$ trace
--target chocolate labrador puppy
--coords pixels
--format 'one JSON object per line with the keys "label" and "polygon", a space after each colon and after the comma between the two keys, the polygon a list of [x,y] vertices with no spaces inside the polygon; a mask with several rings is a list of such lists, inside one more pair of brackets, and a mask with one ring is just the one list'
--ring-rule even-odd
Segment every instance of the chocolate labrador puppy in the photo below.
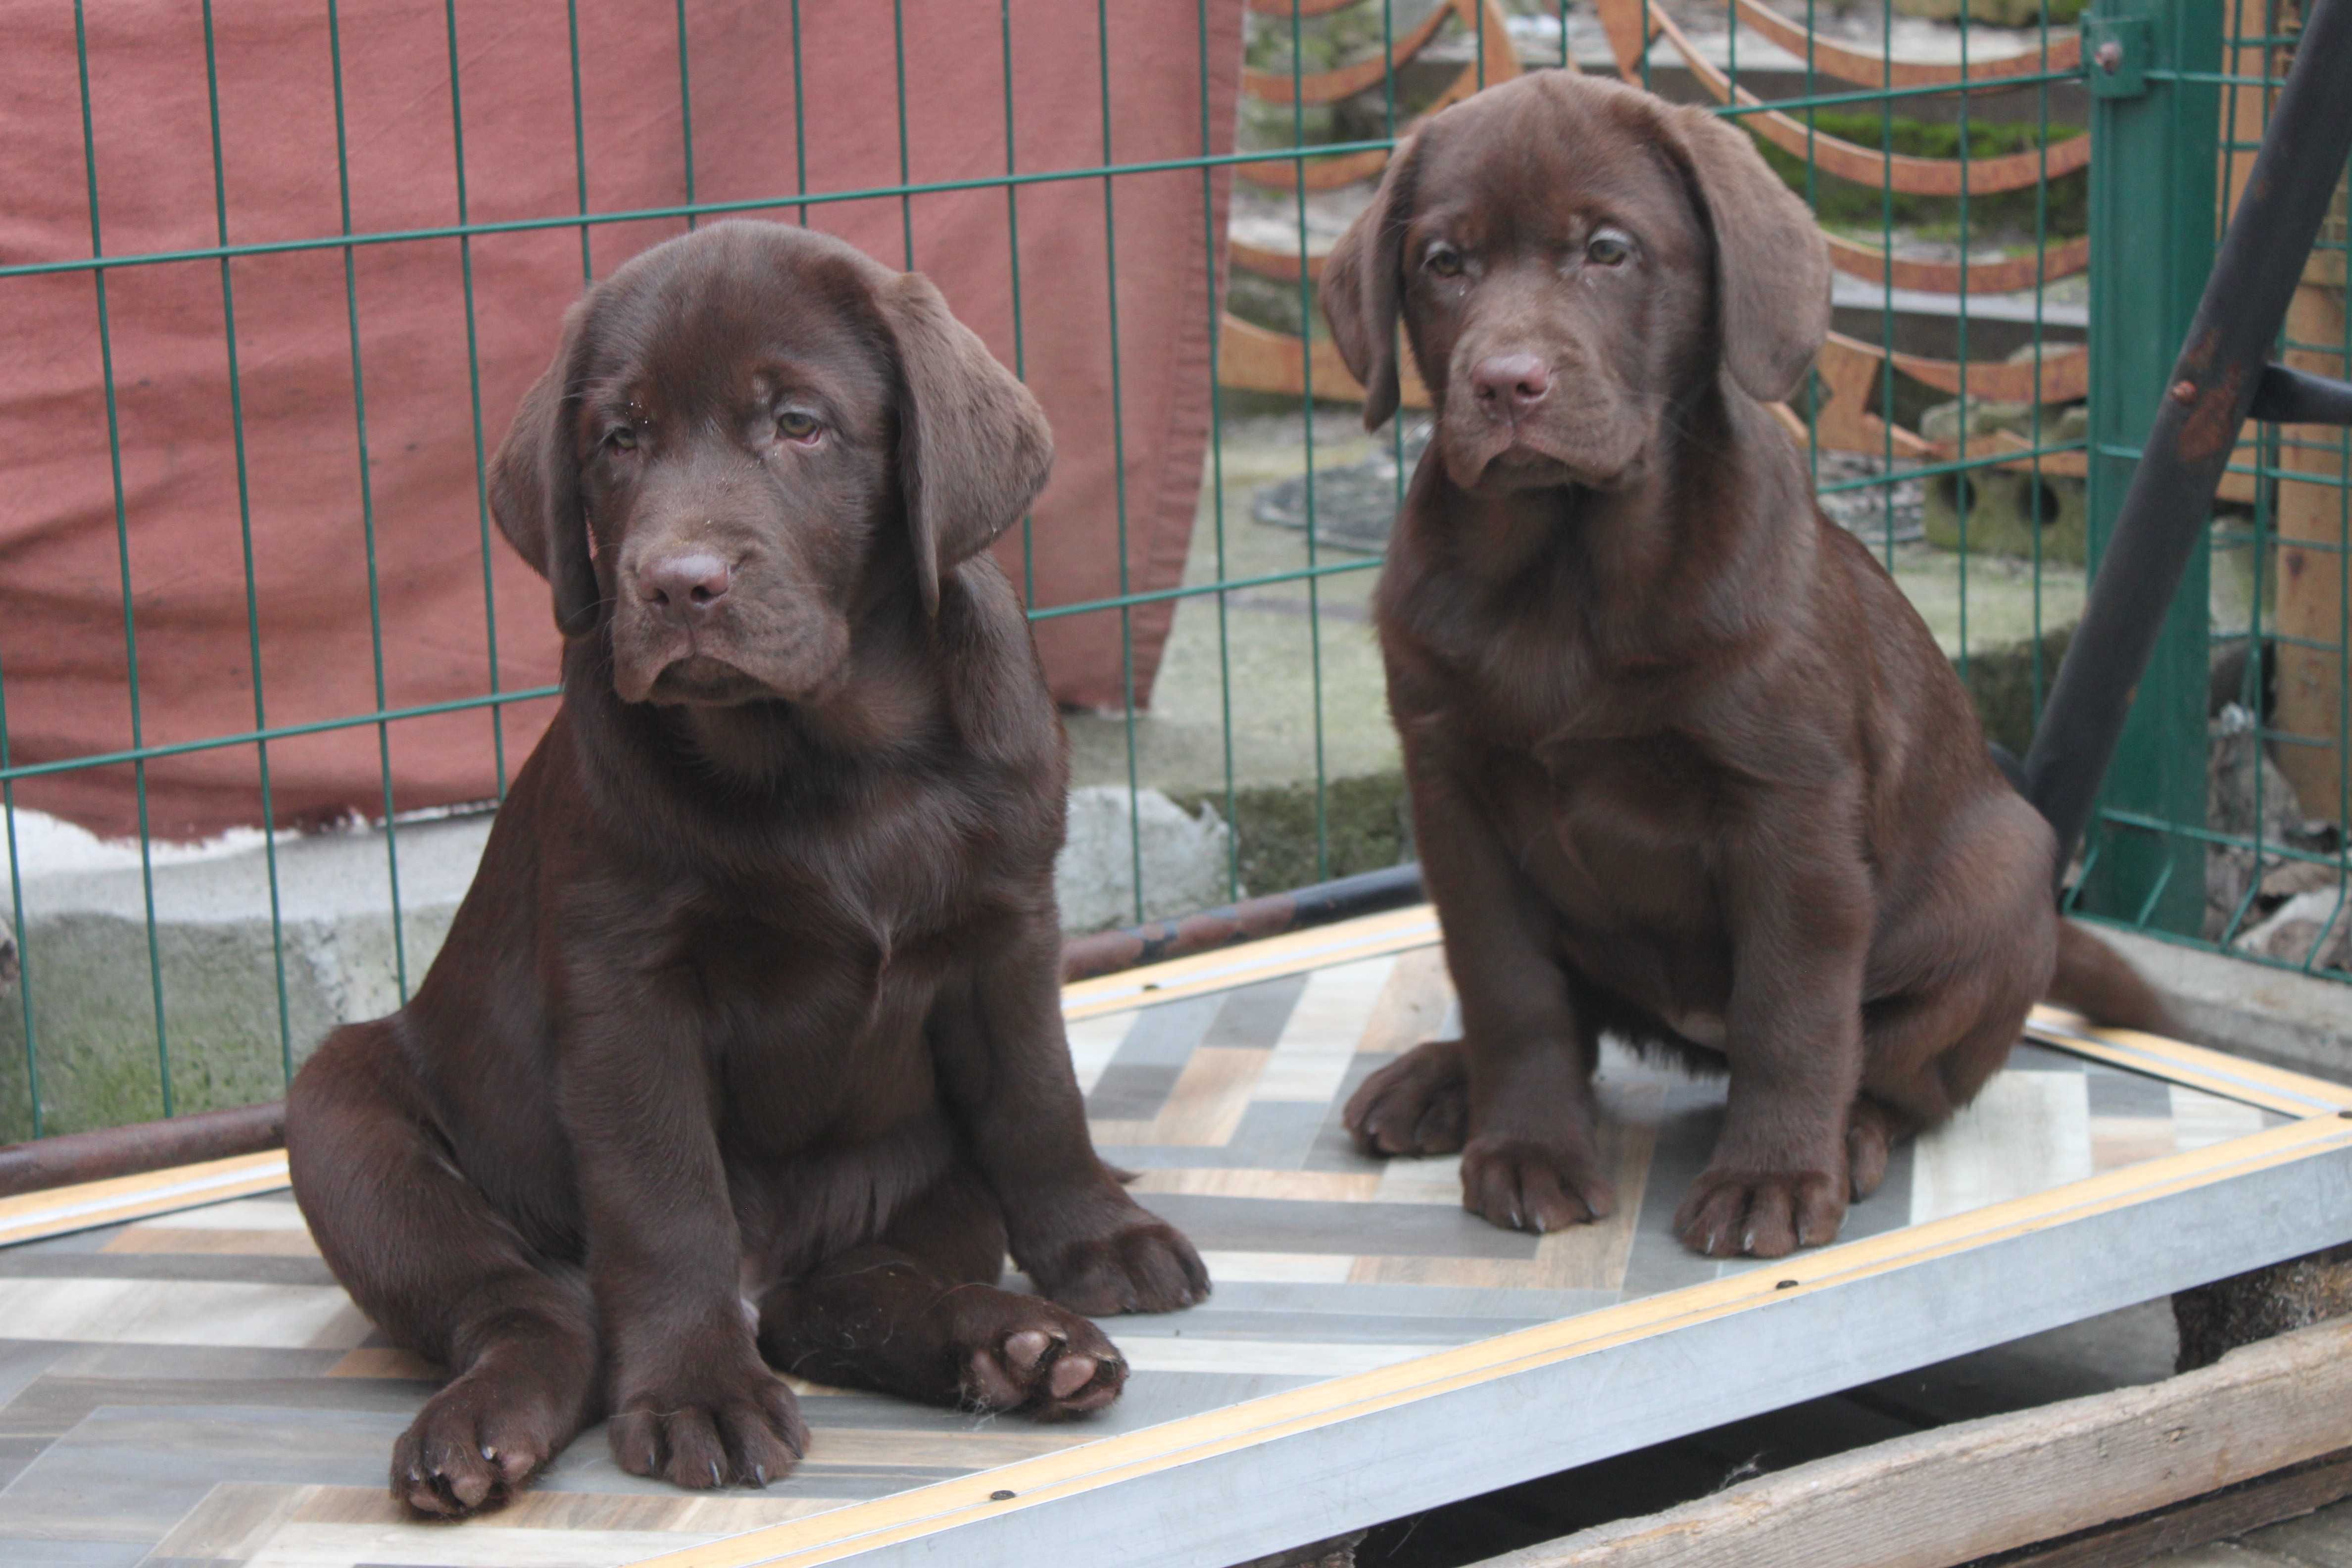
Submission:
{"label": "chocolate labrador puppy", "polygon": [[1392,161],[1376,199],[1334,248],[1322,279],[1325,311],[1376,427],[1397,407],[1399,319],[1435,405],[1435,436],[1410,486],[1375,605],[1426,882],[1442,918],[1465,1039],[1422,1046],[1369,1079],[1346,1111],[1360,1145],[1386,1154],[1461,1151],[1465,1205],[1499,1226],[1546,1231],[1612,1211],[1589,1080],[1605,1031],[1729,1072],[1728,1111],[1714,1154],[1676,1215],[1677,1235],[1704,1254],[1773,1256],[1834,1238],[1849,1201],[1876,1186],[1896,1140],[1945,1121],[2000,1066],[2036,998],[2063,994],[2116,1022],[2158,1024],[2163,1009],[2117,957],[2055,916],[2053,833],[1991,762],[1966,693],[1925,624],[1864,547],[1816,509],[1801,455],[1763,404],[1797,389],[1830,323],[1829,258],[1808,213],[1733,126],[1616,83],[1547,70],[1486,91],[1436,116]]}
{"label": "chocolate labrador puppy", "polygon": [[[422,1513],[457,1515],[500,1501],[600,1415],[623,1468],[692,1488],[770,1480],[803,1454],[807,1432],[776,1371],[938,1403],[1058,1415],[1097,1409],[1118,1394],[1125,1363],[1085,1313],[1171,1310],[1202,1300],[1209,1283],[1189,1243],[1134,1204],[1092,1150],[1061,1024],[1052,866],[1065,829],[1065,742],[1015,595],[982,548],[1020,516],[1048,474],[1051,438],[1036,405],[920,276],[892,273],[838,241],[781,225],[730,221],[656,247],[572,307],[551,366],[522,403],[489,479],[501,531],[551,583],[564,647],[562,709],[515,781],[444,950],[405,1009],[332,1034],[292,1085],[286,1127],[296,1194],[331,1268],[385,1332],[453,1374],[394,1448],[392,1490]],[[996,1289],[1007,1248],[1051,1300]]]}

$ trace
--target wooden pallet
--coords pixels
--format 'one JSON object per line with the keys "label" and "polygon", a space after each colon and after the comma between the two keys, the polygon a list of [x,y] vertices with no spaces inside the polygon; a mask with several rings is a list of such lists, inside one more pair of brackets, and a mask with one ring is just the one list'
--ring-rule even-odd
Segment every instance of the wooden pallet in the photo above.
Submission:
{"label": "wooden pallet", "polygon": [[1065,993],[1074,1054],[1105,1156],[1139,1172],[1140,1199],[1186,1228],[1207,1254],[1218,1290],[1203,1309],[1107,1323],[1137,1371],[1122,1401],[1097,1420],[1058,1427],[925,1409],[881,1397],[802,1385],[814,1439],[805,1466],[768,1490],[690,1495],[622,1474],[591,1432],[517,1505],[458,1528],[407,1522],[382,1485],[390,1443],[434,1387],[431,1370],[385,1345],[327,1274],[287,1194],[282,1156],[264,1155],[1,1201],[0,1561],[70,1549],[95,1562],[227,1564],[747,1563],[1227,1564],[1763,1411],[2330,1245],[2352,1236],[2352,1090],[2151,1037],[2095,1033],[2050,1012],[1970,1112],[1906,1152],[1834,1247],[1769,1263],[1718,1263],[1685,1253],[1665,1226],[1721,1116],[1721,1085],[1681,1079],[1612,1052],[1601,1073],[1623,1204],[1611,1222],[1540,1238],[1496,1231],[1459,1209],[1453,1161],[1372,1163],[1348,1146],[1338,1110],[1362,1076],[1453,1016],[1433,915],[1421,907],[1072,984]]}

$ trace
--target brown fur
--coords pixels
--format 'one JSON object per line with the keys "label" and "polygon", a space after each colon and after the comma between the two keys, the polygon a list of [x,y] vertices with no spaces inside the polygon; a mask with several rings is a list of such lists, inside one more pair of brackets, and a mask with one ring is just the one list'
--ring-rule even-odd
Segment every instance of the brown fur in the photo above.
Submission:
{"label": "brown fur", "polygon": [[1849,1201],[1877,1184],[1894,1141],[1948,1119],[1999,1068],[2060,961],[2098,954],[2102,1006],[2162,1010],[2117,958],[2060,924],[2051,900],[2053,836],[1993,764],[1963,689],[1922,620],[1864,547],[1817,510],[1800,454],[1760,404],[1796,386],[1829,324],[1828,255],[1808,216],[1735,128],[1612,82],[1541,71],[1445,110],[1397,154],[1375,200],[1332,252],[1323,298],[1339,347],[1369,390],[1368,425],[1394,409],[1399,320],[1436,404],[1434,437],[1408,493],[1375,605],[1426,880],[1442,917],[1466,1038],[1423,1046],[1368,1080],[1347,1111],[1360,1145],[1389,1154],[1462,1149],[1465,1205],[1498,1225],[1543,1230],[1609,1214],[1615,1198],[1597,1151],[1590,1078],[1605,1031],[1730,1072],[1728,1111],[1718,1144],[1675,1219],[1681,1237],[1703,1253],[1774,1256],[1834,1237]]}
{"label": "brown fur", "polygon": [[[499,526],[551,582],[566,642],[563,710],[517,778],[445,948],[407,1008],[331,1037],[292,1085],[286,1128],[297,1195],[332,1269],[385,1332],[453,1374],[394,1450],[392,1489],[419,1511],[457,1515],[501,1501],[602,1413],[622,1467],[693,1488],[772,1479],[798,1458],[806,1433],[777,1369],[922,1400],[1067,1415],[1115,1398],[1125,1364],[1084,1313],[1173,1310],[1202,1299],[1208,1281],[1192,1247],[1131,1201],[1092,1152],[1061,1022],[1052,864],[1063,837],[1066,765],[1061,730],[1013,590],[982,552],[1045,482],[1051,442],[1037,406],[919,276],[893,274],[837,242],[779,225],[724,223],[646,252],[572,308],[552,366],[525,400],[492,470]],[[1007,1248],[1052,1301],[994,1289]]]}

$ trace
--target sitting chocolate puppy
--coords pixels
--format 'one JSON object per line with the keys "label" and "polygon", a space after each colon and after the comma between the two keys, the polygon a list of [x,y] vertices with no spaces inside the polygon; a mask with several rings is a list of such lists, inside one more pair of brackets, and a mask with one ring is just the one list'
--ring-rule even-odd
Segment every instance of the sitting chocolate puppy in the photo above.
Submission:
{"label": "sitting chocolate puppy", "polygon": [[[515,781],[444,950],[405,1009],[331,1035],[293,1084],[286,1125],[297,1196],[331,1268],[385,1332],[453,1374],[394,1448],[392,1489],[421,1512],[457,1515],[501,1500],[600,1415],[623,1468],[688,1487],[768,1480],[792,1467],[807,1440],[793,1395],[771,1369],[937,1402],[1057,1415],[1099,1408],[1120,1392],[1125,1363],[1084,1313],[1171,1310],[1202,1300],[1209,1283],[1192,1247],[1133,1203],[1092,1150],[1061,1024],[1053,864],[1065,830],[1066,745],[1019,604],[984,550],[1045,483],[1052,446],[1037,405],[919,276],[891,273],[838,241],[786,226],[731,221],[662,245],[630,262],[572,309],[551,367],[526,397],[492,468],[491,501],[505,536],[551,583],[564,647],[562,709]],[[995,1289],[1007,1248],[1052,1301]]]}
{"label": "sitting chocolate puppy", "polygon": [[1723,1131],[1675,1221],[1684,1241],[1706,1254],[1774,1256],[1835,1237],[1849,1202],[1878,1184],[1895,1141],[1949,1118],[2004,1061],[2035,999],[2058,994],[2114,1022],[2158,1026],[2164,1009],[2119,958],[2055,914],[2053,832],[1993,763],[1967,695],[1927,626],[1864,545],[1819,512],[1800,451],[1764,405],[1798,388],[1830,325],[1829,255],[1808,213],[1734,126],[1619,84],[1549,70],[1487,90],[1439,114],[1396,154],[1376,198],[1330,254],[1322,296],[1338,346],[1369,392],[1368,426],[1397,406],[1399,319],[1435,405],[1435,429],[1401,515],[1374,606],[1427,885],[1440,913],[1466,1037],[1422,1047],[1368,1079],[1346,1112],[1360,1143],[1380,1153],[1461,1151],[1465,1204],[1497,1225],[1544,1231],[1608,1214],[1614,1201],[1589,1082],[1601,1034],[1612,1031],[1730,1076]]}

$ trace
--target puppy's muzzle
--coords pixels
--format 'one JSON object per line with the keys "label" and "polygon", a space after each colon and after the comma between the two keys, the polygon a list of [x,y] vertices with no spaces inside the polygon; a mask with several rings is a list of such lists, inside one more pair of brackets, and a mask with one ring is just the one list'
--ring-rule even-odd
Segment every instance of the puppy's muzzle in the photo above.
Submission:
{"label": "puppy's muzzle", "polygon": [[685,550],[656,555],[640,563],[635,572],[636,594],[649,609],[672,624],[693,627],[706,625],[726,597],[732,584],[732,569],[725,560],[704,550]]}
{"label": "puppy's muzzle", "polygon": [[1515,424],[1544,402],[1551,388],[1550,368],[1537,355],[1523,353],[1489,355],[1480,360],[1473,369],[1470,381],[1478,410],[1490,421]]}

